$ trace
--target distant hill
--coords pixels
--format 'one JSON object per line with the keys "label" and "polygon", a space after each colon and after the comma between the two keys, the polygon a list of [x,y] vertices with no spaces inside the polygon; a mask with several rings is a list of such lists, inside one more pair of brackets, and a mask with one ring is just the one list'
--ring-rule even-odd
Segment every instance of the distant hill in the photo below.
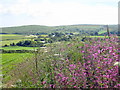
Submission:
{"label": "distant hill", "polygon": [[51,31],[52,29],[52,27],[45,26],[35,25],[29,25],[25,26],[21,26],[11,27],[6,27],[2,28],[2,33],[6,33],[17,34],[33,34],[45,32],[45,33]]}
{"label": "distant hill", "polygon": [[[33,25],[20,26],[12,27],[8,27],[0,28],[1,30],[2,28],[2,33],[7,34],[22,34],[26,35],[33,34],[47,34],[53,32],[65,32],[63,33],[70,32],[78,32],[82,34],[85,33],[89,33],[87,34],[92,33],[90,34],[94,33],[98,33],[100,35],[104,35],[106,32],[107,31],[105,25],[95,25],[87,24],[81,25],[83,24],[79,24],[77,25],[73,25],[57,26],[49,26]],[[118,32],[118,26],[116,25],[109,25],[110,34],[111,32],[112,34],[115,33],[117,34]]]}

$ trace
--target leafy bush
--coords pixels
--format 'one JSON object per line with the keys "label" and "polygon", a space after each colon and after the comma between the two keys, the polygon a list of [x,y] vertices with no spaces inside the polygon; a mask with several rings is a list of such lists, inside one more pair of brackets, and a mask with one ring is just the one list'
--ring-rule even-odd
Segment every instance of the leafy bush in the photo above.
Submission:
{"label": "leafy bush", "polygon": [[38,58],[38,66],[37,70],[31,69],[34,71],[30,71],[30,77],[33,79],[26,81],[23,78],[22,82],[18,83],[17,82],[17,87],[30,87],[39,88],[37,87],[44,88],[117,88],[120,86],[118,66],[114,66],[116,65],[114,63],[118,62],[118,56],[120,53],[119,51],[118,53],[118,44],[119,40],[118,37],[114,36],[109,37],[111,38],[103,38],[105,39],[98,38],[94,38],[90,40],[84,42],[74,41],[67,43],[68,42],[64,43],[52,44],[48,47],[45,48],[45,53],[44,50],[40,54],[39,50],[35,58],[36,61]]}
{"label": "leafy bush", "polygon": [[[75,62],[71,61],[70,59],[66,59],[66,60],[59,64],[59,67],[55,67],[55,73],[54,71],[55,76],[55,78],[54,76],[56,82],[53,84],[52,87],[57,88],[115,88],[120,86],[120,82],[117,81],[119,81],[118,76],[118,66],[114,66],[114,63],[118,61],[118,38],[115,38],[111,37],[111,39],[105,39],[105,41],[98,40],[93,40],[90,42],[84,44],[84,46],[80,46],[79,49],[80,47],[79,53],[80,53],[84,54],[82,56],[83,62],[81,62],[81,58],[79,61]],[[75,52],[71,54],[71,58],[72,57],[76,54],[76,58],[77,56],[77,52]],[[51,85],[49,86],[50,88],[51,86]],[[73,58],[72,59],[73,61]]]}
{"label": "leafy bush", "polygon": [[43,46],[43,43],[36,41],[26,40],[24,41],[20,41],[17,43],[15,44],[18,46],[23,46],[30,47],[34,47],[41,46],[39,47]]}

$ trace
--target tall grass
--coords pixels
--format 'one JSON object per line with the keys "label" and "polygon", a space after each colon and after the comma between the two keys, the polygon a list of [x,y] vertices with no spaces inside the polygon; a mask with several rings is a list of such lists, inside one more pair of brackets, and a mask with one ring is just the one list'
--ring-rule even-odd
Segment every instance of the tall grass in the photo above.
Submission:
{"label": "tall grass", "polygon": [[[32,58],[25,60],[27,61],[18,65],[18,71],[13,72],[13,74],[18,72],[21,73],[17,79],[16,83],[12,83],[11,87],[28,88],[118,88],[120,85],[118,71],[118,66],[114,66],[114,63],[118,62],[118,56],[120,52],[118,52],[118,43],[119,41],[117,36],[111,36],[111,38],[103,38],[105,39],[97,38],[92,38],[92,39],[85,42],[75,41],[75,40],[71,42],[64,42],[51,44],[44,48],[42,48],[36,52]],[[37,68],[36,66],[37,63]]]}
{"label": "tall grass", "polygon": [[[50,85],[49,87],[56,88],[117,88],[120,86],[118,70],[118,66],[114,66],[114,63],[117,62],[118,62],[118,40],[119,42],[118,38],[112,37],[110,38],[112,39],[106,39],[103,41],[99,40],[101,39],[99,38],[96,40],[91,40],[91,42],[85,43],[83,46],[77,47],[80,48],[79,53],[81,53],[83,54],[79,61],[75,62],[72,61],[68,59],[64,60],[60,65],[59,63],[59,67],[56,67],[54,72],[55,76],[55,78],[54,76],[56,82],[55,83]],[[72,54],[71,56],[73,56]]]}
{"label": "tall grass", "polygon": [[30,53],[2,53],[4,54],[0,54],[2,57],[2,62],[1,60],[2,68],[0,68],[0,70],[2,70],[3,81],[3,85],[6,84],[8,84],[11,80],[11,82],[14,81],[16,76],[20,76],[16,74],[15,76],[16,71],[18,74],[19,72],[20,71],[17,72],[17,68],[19,64],[25,62],[25,61],[27,58],[31,58],[32,56],[32,54]]}

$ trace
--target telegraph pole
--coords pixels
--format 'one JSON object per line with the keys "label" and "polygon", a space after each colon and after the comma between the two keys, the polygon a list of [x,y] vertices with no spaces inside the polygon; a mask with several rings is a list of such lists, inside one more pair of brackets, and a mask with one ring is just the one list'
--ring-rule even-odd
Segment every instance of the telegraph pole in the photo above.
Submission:
{"label": "telegraph pole", "polygon": [[38,68],[38,63],[37,58],[38,60],[37,56],[38,50],[35,49],[35,53],[34,51],[35,55],[35,62],[36,72]]}
{"label": "telegraph pole", "polygon": [[108,25],[106,25],[108,36],[110,39],[110,34]]}

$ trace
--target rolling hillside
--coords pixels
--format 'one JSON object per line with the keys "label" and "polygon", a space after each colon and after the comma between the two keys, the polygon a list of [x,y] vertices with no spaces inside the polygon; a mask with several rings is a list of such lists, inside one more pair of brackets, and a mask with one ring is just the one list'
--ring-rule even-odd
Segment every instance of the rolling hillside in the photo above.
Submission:
{"label": "rolling hillside", "polygon": [[[2,29],[2,33],[5,34],[23,34],[27,35],[32,34],[45,34],[53,32],[57,32],[55,31],[60,32],[80,32],[78,33],[82,32],[87,33],[97,32],[98,34],[102,34],[106,33],[106,29],[105,25],[92,25],[88,24],[84,25],[80,24],[81,25],[74,25],[58,26],[49,26],[33,25],[22,26],[10,27],[5,27],[0,29]],[[118,33],[118,29],[117,25],[109,25],[109,29],[111,33]]]}

